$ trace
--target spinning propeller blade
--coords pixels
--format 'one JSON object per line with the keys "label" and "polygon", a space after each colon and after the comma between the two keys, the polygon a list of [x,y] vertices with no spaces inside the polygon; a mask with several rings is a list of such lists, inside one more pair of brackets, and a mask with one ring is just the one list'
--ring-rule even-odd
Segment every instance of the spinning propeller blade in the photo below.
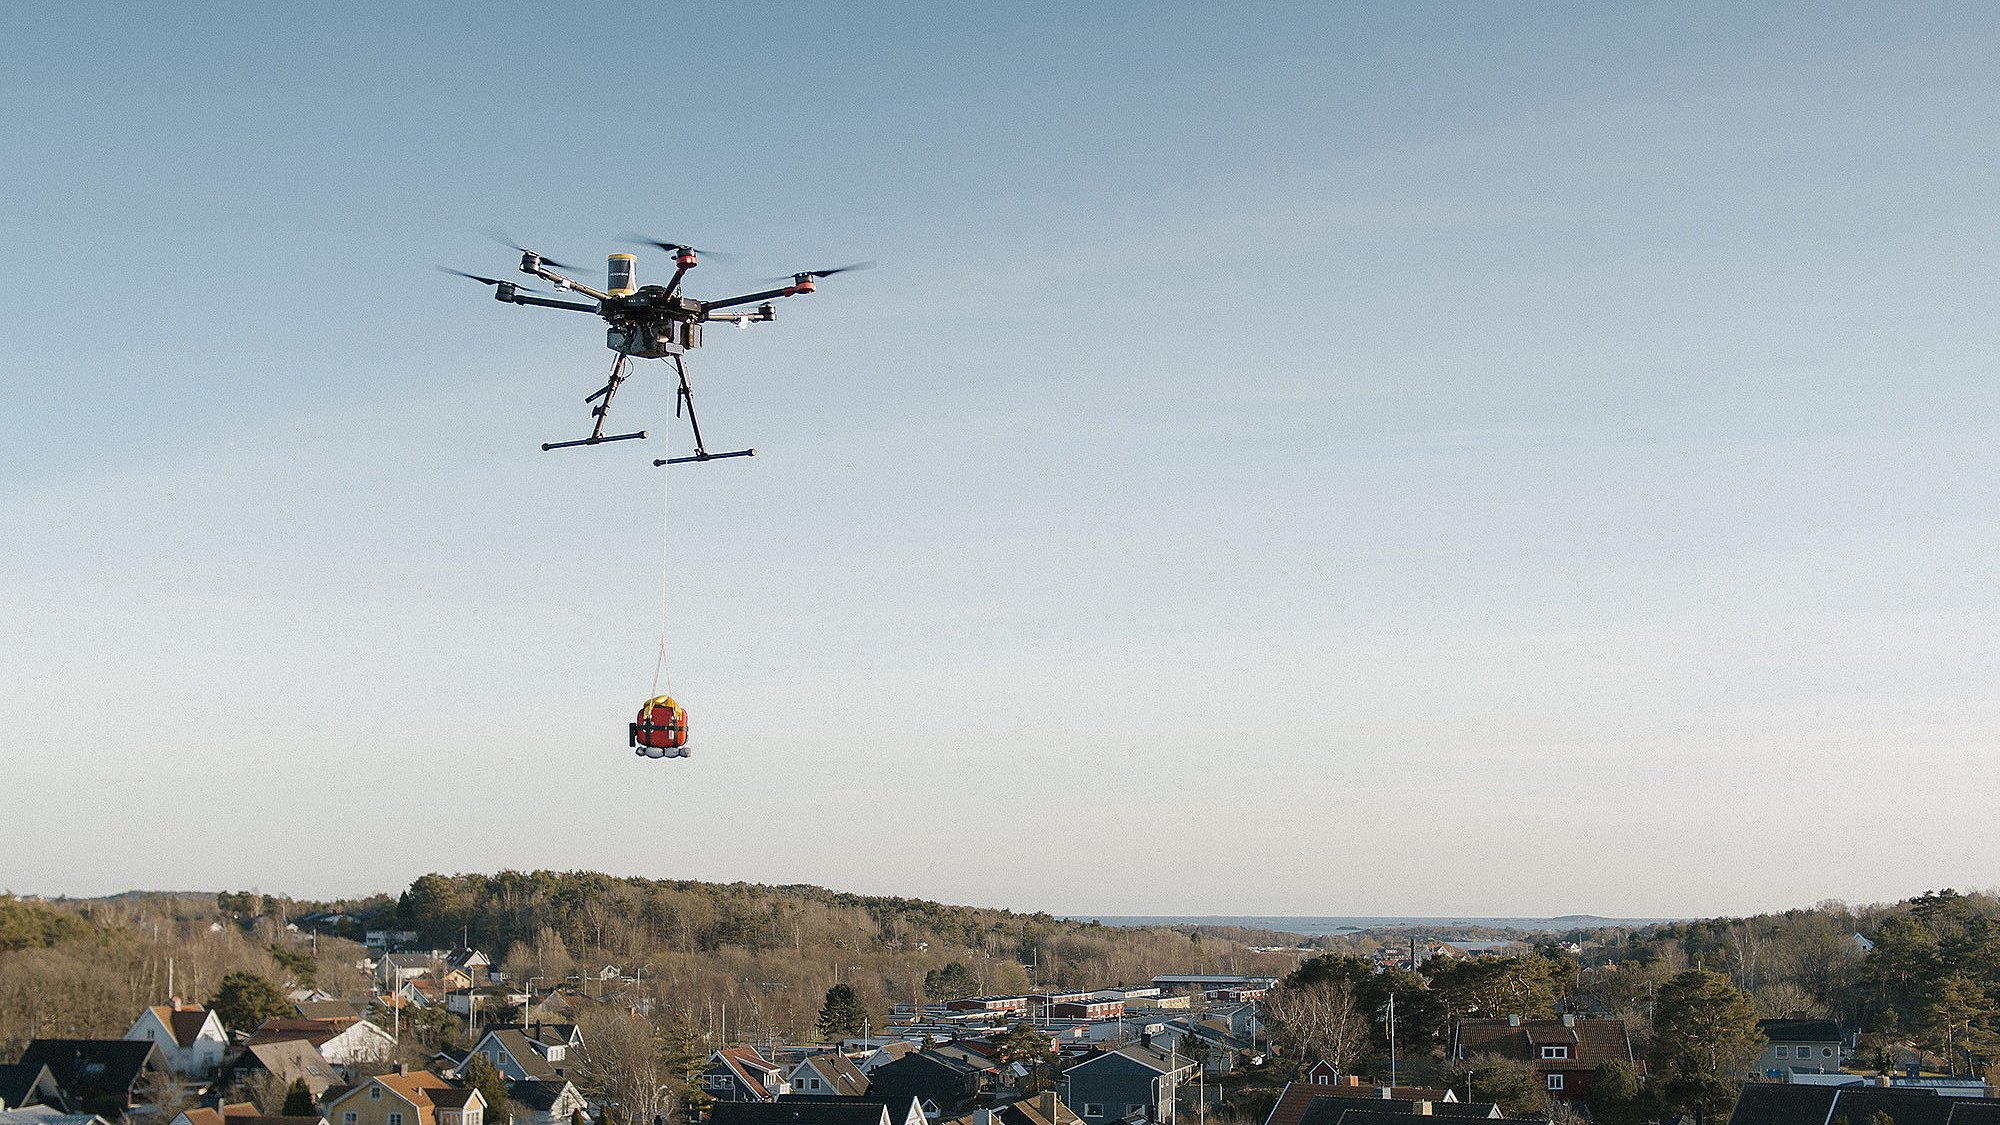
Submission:
{"label": "spinning propeller blade", "polygon": [[628,232],[621,236],[622,240],[637,244],[651,246],[671,254],[675,254],[684,251],[703,257],[726,261],[740,257],[740,255],[703,249],[679,242],[666,241],[635,233]]}
{"label": "spinning propeller blade", "polygon": [[485,230],[486,236],[503,245],[525,254],[535,254],[545,265],[554,269],[571,271],[580,269],[580,267],[560,262],[518,244],[501,228],[495,227]]}
{"label": "spinning propeller blade", "polygon": [[877,262],[870,260],[826,269],[803,271],[791,274],[753,280],[750,284],[776,284],[794,280],[799,277],[823,278],[846,272],[876,268]]}
{"label": "spinning propeller blade", "polygon": [[537,293],[541,291],[514,282],[477,275],[440,265],[436,267],[440,271],[480,282],[487,285],[497,286],[506,285],[514,287],[517,291],[529,293]]}

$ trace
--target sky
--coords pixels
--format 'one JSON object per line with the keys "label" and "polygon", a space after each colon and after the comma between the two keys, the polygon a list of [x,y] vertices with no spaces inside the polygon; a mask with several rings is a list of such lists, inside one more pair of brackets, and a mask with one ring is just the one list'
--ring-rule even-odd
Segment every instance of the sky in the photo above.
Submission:
{"label": "sky", "polygon": [[[1996,527],[2000,234],[2000,13],[1985,5],[1521,3],[615,5],[18,4],[0,8],[0,247],[11,283],[0,330],[0,792],[11,795],[0,885],[25,894],[240,888],[313,897],[396,891],[421,873],[543,868],[781,883],[1077,914],[1707,916],[2000,884],[2000,532]],[[493,226],[595,279],[626,231],[713,248],[688,285],[711,299],[767,276],[875,259],[744,331],[714,325],[689,364],[708,444],[757,457],[657,471],[650,460],[690,446],[661,363],[643,363],[612,414],[652,440],[544,453],[540,442],[581,436],[611,356],[594,318],[504,305],[435,266],[506,277],[516,256],[480,234]],[[664,637],[671,691],[691,713],[691,759],[642,761],[624,745]]]}

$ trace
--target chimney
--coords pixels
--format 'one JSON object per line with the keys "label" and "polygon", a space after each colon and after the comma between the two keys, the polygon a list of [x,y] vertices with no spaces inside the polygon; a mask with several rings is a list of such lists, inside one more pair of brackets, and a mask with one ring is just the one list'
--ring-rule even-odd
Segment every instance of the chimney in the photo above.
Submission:
{"label": "chimney", "polygon": [[1429,1116],[1433,1115],[1433,1103],[1428,1100],[1418,1100],[1413,1104],[1412,1112],[1417,1115],[1425,1116]]}
{"label": "chimney", "polygon": [[405,1075],[409,1074],[407,1062],[398,1061],[395,1066],[395,1073],[398,1075]]}
{"label": "chimney", "polygon": [[1341,1084],[1345,1086],[1356,1087],[1360,1086],[1360,1080],[1358,1076],[1349,1074],[1341,1076]]}
{"label": "chimney", "polygon": [[1386,1086],[1376,1087],[1376,1097],[1381,1100],[1391,1100],[1393,1092],[1391,1087]]}
{"label": "chimney", "polygon": [[1518,1014],[1511,1014],[1509,1017],[1509,1027],[1520,1027],[1522,1022],[1522,1017]]}
{"label": "chimney", "polygon": [[972,1125],[994,1125],[995,1119],[993,1112],[987,1108],[981,1108],[974,1111]]}
{"label": "chimney", "polygon": [[1567,1028],[1574,1028],[1576,1016],[1572,1013],[1565,1013],[1562,1017],[1563,1026]]}

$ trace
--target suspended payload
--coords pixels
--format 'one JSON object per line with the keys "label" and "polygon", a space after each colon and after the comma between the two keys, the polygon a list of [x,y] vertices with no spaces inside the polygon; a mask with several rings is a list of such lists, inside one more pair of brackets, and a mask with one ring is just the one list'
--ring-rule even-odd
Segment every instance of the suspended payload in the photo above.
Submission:
{"label": "suspended payload", "polygon": [[686,747],[688,727],[686,711],[669,696],[660,696],[652,699],[642,706],[635,721],[629,727],[629,742],[637,755],[650,758],[689,757]]}

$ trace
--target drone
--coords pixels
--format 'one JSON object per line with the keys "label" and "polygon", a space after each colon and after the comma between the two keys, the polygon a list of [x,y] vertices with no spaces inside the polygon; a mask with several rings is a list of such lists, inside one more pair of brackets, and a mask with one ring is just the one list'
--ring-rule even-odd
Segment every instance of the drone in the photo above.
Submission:
{"label": "drone", "polygon": [[872,261],[794,273],[777,287],[711,301],[685,296],[681,286],[704,252],[686,244],[633,236],[627,240],[672,254],[675,270],[666,285],[638,285],[636,254],[608,254],[606,287],[601,291],[562,273],[576,269],[495,235],[496,239],[521,252],[520,271],[549,283],[554,289],[591,298],[590,302],[550,297],[516,282],[472,274],[440,266],[443,271],[492,286],[500,302],[591,313],[607,322],[607,347],[616,353],[606,384],[586,397],[594,421],[588,437],[542,444],[543,451],[646,438],[649,432],[605,433],[611,400],[631,373],[630,359],[670,359],[678,377],[676,417],[685,409],[696,447],[692,454],[655,460],[656,466],[753,456],[755,449],[709,452],[696,417],[684,354],[701,346],[704,323],[731,323],[740,328],[774,319],[776,299],[813,293],[819,280],[875,265]]}

